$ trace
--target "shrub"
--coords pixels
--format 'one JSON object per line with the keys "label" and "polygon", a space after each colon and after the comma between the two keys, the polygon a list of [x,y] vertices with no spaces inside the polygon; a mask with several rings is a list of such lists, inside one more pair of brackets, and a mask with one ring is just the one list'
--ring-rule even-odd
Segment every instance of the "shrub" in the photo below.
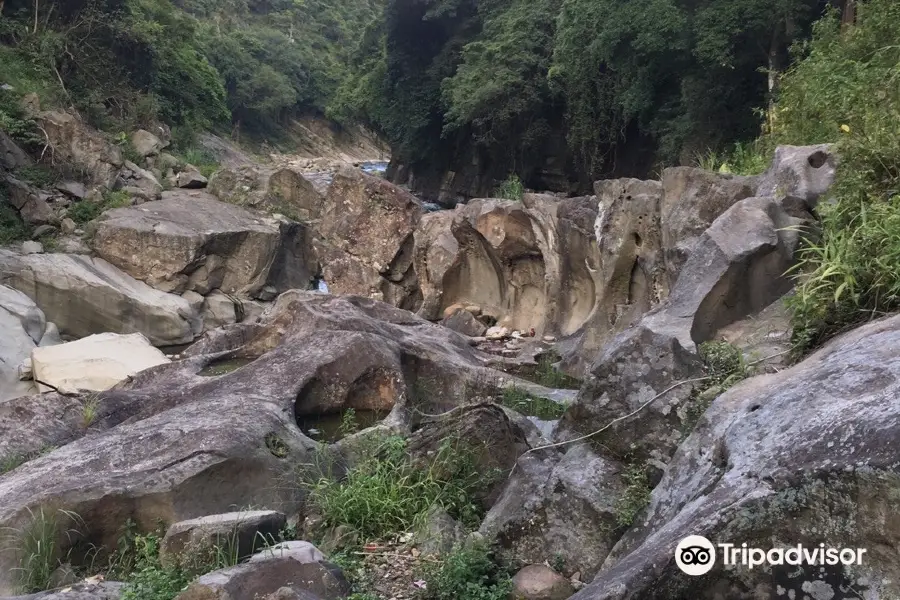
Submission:
{"label": "shrub", "polygon": [[705,383],[705,387],[720,386],[726,388],[747,377],[748,369],[741,350],[728,342],[720,341],[710,341],[699,345],[699,354],[705,365],[709,379]]}
{"label": "shrub", "polygon": [[425,600],[507,600],[512,589],[512,583],[509,572],[496,563],[486,543],[478,542],[456,549],[440,563],[426,566],[423,577],[427,585],[419,597]]}
{"label": "shrub", "polygon": [[338,480],[325,473],[315,478],[305,475],[309,492],[309,501],[316,512],[321,514],[328,526],[349,525],[368,538],[380,538],[411,530],[419,524],[433,506],[439,505],[456,518],[470,525],[476,524],[483,511],[473,497],[495,473],[482,473],[474,460],[474,453],[463,443],[456,440],[446,440],[427,464],[416,464],[406,453],[406,441],[400,437],[388,437]]}
{"label": "shrub", "polygon": [[521,201],[524,195],[525,189],[523,184],[517,175],[512,174],[495,189],[494,195],[498,198]]}
{"label": "shrub", "polygon": [[181,592],[189,582],[188,576],[178,568],[166,567],[162,566],[159,559],[160,541],[156,535],[139,535],[134,538],[133,548],[134,554],[133,562],[135,570],[125,577],[129,580],[122,593],[122,600],[171,600]]}

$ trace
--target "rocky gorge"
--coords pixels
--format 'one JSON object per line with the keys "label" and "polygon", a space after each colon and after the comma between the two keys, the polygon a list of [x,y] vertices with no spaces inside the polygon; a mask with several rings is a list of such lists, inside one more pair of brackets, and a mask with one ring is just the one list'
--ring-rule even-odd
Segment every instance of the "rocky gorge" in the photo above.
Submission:
{"label": "rocky gorge", "polygon": [[[367,556],[443,554],[467,540],[484,542],[517,572],[511,597],[528,599],[723,598],[890,598],[898,593],[895,518],[900,406],[896,405],[900,320],[890,315],[848,332],[797,364],[788,364],[789,324],[782,301],[791,291],[802,233],[816,231],[818,203],[826,201],[838,161],[830,146],[781,146],[765,174],[748,178],[687,167],[666,168],[658,180],[616,179],[595,182],[594,195],[570,198],[527,192],[520,201],[485,198],[431,213],[409,191],[351,165],[231,159],[209,177],[165,154],[165,132],[137,131],[131,136],[141,164],[123,158],[118,147],[66,111],[37,112],[55,156],[84,176],[46,189],[16,177],[33,159],[2,136],[0,159],[11,203],[23,221],[46,234],[0,250],[0,530],[13,533],[0,556],[0,593],[16,594],[26,552],[20,539],[37,525],[51,528],[56,589],[25,598],[121,598],[123,585],[82,576],[120,545],[125,526],[144,533],[162,528],[160,557],[174,564],[230,537],[236,559],[228,567],[200,573],[177,592],[178,599],[349,598],[351,569],[335,565],[342,535],[351,535]],[[321,480],[348,481],[387,441],[401,439],[404,461],[428,471],[450,443],[483,474],[467,506],[429,506],[423,524],[390,538],[323,513]],[[718,565],[704,577],[688,577],[675,566],[674,547],[687,534],[763,547],[802,544],[869,548],[866,562],[852,567],[731,569]],[[389,563],[376,598],[411,598],[423,583],[414,572]],[[96,218],[73,221],[89,205]],[[303,473],[310,464],[319,470],[312,483]]]}

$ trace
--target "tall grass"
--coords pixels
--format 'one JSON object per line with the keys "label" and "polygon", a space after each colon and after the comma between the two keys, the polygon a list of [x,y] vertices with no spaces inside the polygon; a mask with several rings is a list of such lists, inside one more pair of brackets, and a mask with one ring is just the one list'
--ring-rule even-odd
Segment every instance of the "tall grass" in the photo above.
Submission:
{"label": "tall grass", "polygon": [[28,522],[20,528],[9,528],[4,530],[5,546],[19,557],[19,566],[13,569],[19,591],[25,593],[34,593],[46,590],[51,586],[54,572],[63,564],[65,557],[60,543],[63,537],[68,537],[70,541],[84,524],[80,517],[72,512],[41,507],[34,511],[28,508]]}
{"label": "tall grass", "polygon": [[473,526],[482,515],[474,496],[498,473],[483,472],[476,463],[473,453],[466,443],[458,440],[446,440],[425,464],[415,462],[406,452],[406,440],[395,436],[384,440],[340,479],[323,472],[314,477],[305,476],[311,506],[330,526],[349,525],[362,535],[371,539],[383,538],[411,530],[419,525],[432,507],[440,506],[453,516]]}
{"label": "tall grass", "polygon": [[806,57],[784,76],[771,137],[780,143],[814,143],[836,141],[840,159],[836,179],[829,201],[820,203],[821,235],[808,235],[798,268],[793,273],[797,281],[797,293],[789,302],[793,312],[793,342],[798,357],[837,334],[866,320],[900,310],[900,115],[900,4],[893,0],[869,0],[859,4],[856,24],[842,31],[837,14],[830,15],[816,25],[812,41],[799,49]]}

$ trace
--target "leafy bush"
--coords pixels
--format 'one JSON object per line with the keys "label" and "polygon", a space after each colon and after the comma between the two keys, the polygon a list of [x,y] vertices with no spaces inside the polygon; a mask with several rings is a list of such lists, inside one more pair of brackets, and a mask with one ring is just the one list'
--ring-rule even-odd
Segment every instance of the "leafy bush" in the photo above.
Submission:
{"label": "leafy bush", "polygon": [[482,473],[473,459],[473,453],[464,443],[454,440],[446,440],[427,464],[415,464],[406,452],[406,441],[400,437],[389,437],[370,452],[340,480],[332,478],[329,474],[319,474],[317,478],[306,475],[310,504],[329,526],[349,525],[368,538],[379,538],[410,530],[419,524],[433,506],[439,505],[456,518],[470,525],[476,524],[483,511],[473,497],[495,473]]}
{"label": "leafy bush", "polygon": [[728,342],[720,341],[709,341],[700,345],[699,352],[701,358],[705,364],[709,379],[704,385],[708,388],[714,386],[728,387],[748,376],[748,369],[741,350]]}
{"label": "leafy bush", "polygon": [[813,41],[800,49],[806,56],[784,78],[772,136],[779,143],[812,143],[838,140],[837,149],[840,159],[830,201],[820,203],[821,235],[807,235],[807,245],[801,252],[801,263],[794,273],[797,278],[797,293],[789,302],[793,312],[793,340],[796,354],[803,354],[838,333],[871,318],[900,309],[900,113],[900,4],[891,0],[870,0],[859,4],[856,24],[842,31],[837,15],[833,13],[816,25]]}
{"label": "leafy bush", "polygon": [[508,177],[508,179],[501,183],[495,190],[494,195],[498,198],[521,201],[524,195],[525,189],[523,184],[517,175],[513,174]]}
{"label": "leafy bush", "polygon": [[159,559],[160,541],[157,535],[139,535],[134,538],[133,545],[129,550],[134,552],[133,562],[134,570],[126,576],[127,582],[122,594],[122,600],[171,600],[181,592],[189,582],[189,577],[178,568],[167,568],[162,566]]}
{"label": "leafy bush", "polygon": [[419,596],[422,600],[507,600],[512,589],[512,583],[509,572],[495,562],[487,544],[481,542],[472,544],[456,549],[440,563],[426,566],[423,576],[426,586]]}

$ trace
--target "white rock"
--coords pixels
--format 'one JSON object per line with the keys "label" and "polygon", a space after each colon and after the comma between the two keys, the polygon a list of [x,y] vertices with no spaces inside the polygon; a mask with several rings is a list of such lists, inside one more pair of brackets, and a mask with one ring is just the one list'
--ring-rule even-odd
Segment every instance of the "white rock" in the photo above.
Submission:
{"label": "white rock", "polygon": [[43,246],[40,242],[29,240],[22,243],[22,252],[25,254],[40,254],[44,252]]}
{"label": "white rock", "polygon": [[[143,334],[123,334],[105,333],[90,336],[77,341],[53,346],[35,348],[31,355],[35,380],[63,389],[75,389],[89,391],[106,391],[128,377],[151,367],[170,362],[161,351],[153,347]],[[43,392],[50,388],[41,385]]]}
{"label": "white rock", "polygon": [[508,328],[500,326],[495,326],[488,329],[485,335],[486,339],[491,340],[501,340],[510,337],[510,331]]}
{"label": "white rock", "polygon": [[277,544],[258,553],[252,556],[248,562],[258,562],[267,560],[273,558],[290,558],[304,564],[319,562],[325,560],[325,556],[314,545],[309,542],[303,541],[290,541]]}

